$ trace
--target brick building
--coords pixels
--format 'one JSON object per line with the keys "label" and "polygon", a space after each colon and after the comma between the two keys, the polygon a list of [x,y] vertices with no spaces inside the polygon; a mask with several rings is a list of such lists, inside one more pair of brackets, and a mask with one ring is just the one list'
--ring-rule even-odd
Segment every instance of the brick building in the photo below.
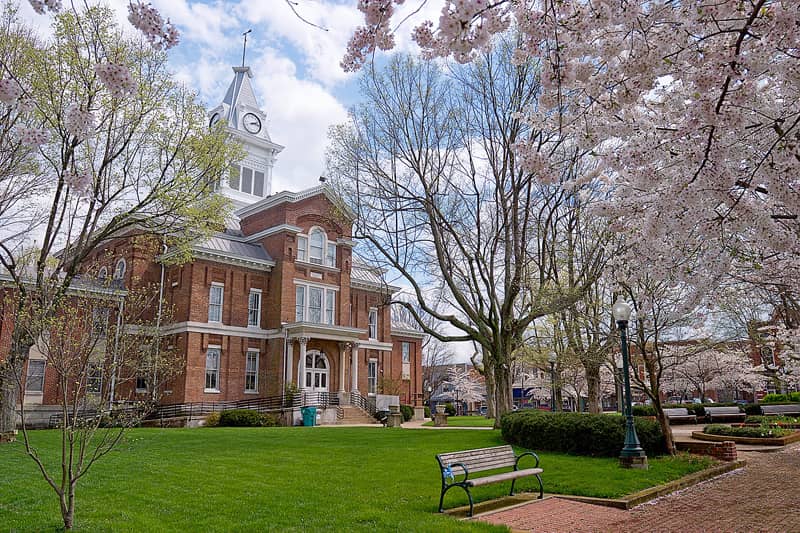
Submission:
{"label": "brick building", "polygon": [[[111,241],[93,257],[101,277],[112,276],[128,287],[143,283],[159,284],[174,316],[165,331],[167,340],[185,359],[183,372],[167,386],[161,403],[220,402],[279,396],[289,387],[299,387],[311,397],[316,394],[333,403],[348,404],[354,391],[366,397],[385,391],[399,396],[402,403],[422,406],[421,332],[392,326],[388,297],[399,288],[386,284],[382,272],[362,262],[353,254],[352,213],[324,183],[304,191],[272,193],[272,168],[282,147],[272,141],[265,128],[266,114],[259,108],[250,81],[250,67],[235,67],[233,80],[221,104],[210,112],[210,127],[220,120],[226,120],[229,134],[244,145],[247,155],[240,164],[233,166],[227,182],[219,184],[218,191],[233,201],[236,213],[224,231],[194,245],[193,262],[175,267],[159,261],[173,252],[121,237]],[[56,403],[47,386],[47,366],[35,354],[27,368],[26,403]],[[147,379],[137,380],[137,394],[149,393]]]}

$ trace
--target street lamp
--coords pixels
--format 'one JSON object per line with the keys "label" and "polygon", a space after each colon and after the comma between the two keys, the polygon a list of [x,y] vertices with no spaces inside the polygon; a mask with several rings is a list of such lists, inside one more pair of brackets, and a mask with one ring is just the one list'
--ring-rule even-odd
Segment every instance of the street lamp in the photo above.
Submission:
{"label": "street lamp", "polygon": [[615,379],[616,386],[617,404],[617,409],[621,414],[625,413],[623,403],[624,399],[623,392],[623,362],[621,356],[619,358],[615,357],[616,372]]}
{"label": "street lamp", "polygon": [[623,371],[625,392],[625,406],[626,428],[624,446],[620,454],[620,466],[627,468],[639,468],[644,469],[648,467],[646,455],[640,444],[636,432],[632,413],[630,379],[628,344],[627,339],[627,327],[632,308],[619,297],[612,307],[612,313],[620,333]]}
{"label": "street lamp", "polygon": [[550,365],[551,389],[551,411],[557,411],[556,406],[556,397],[555,374],[555,365],[557,361],[557,355],[553,352],[548,356],[548,361]]}

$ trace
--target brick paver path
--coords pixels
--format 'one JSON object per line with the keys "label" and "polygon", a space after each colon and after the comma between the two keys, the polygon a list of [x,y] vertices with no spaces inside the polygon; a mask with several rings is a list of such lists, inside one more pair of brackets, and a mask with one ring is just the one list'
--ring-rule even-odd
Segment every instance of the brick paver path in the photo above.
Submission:
{"label": "brick paver path", "polygon": [[722,532],[800,532],[800,444],[795,444],[781,451],[772,453],[750,453],[745,456],[748,463],[745,468],[626,511],[607,508],[555,498],[523,505],[518,507],[485,515],[478,519],[497,524],[504,524],[515,530],[543,532],[685,532],[689,533]]}

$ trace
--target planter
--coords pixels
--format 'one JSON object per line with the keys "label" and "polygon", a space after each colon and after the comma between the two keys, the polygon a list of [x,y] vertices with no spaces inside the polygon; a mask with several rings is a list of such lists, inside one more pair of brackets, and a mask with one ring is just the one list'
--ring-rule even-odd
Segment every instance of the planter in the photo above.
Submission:
{"label": "planter", "polygon": [[400,406],[398,405],[390,405],[389,408],[390,413],[391,413],[395,414],[400,412]]}
{"label": "planter", "polygon": [[800,440],[800,431],[797,431],[792,434],[782,437],[766,437],[762,438],[752,437],[744,437],[724,435],[714,435],[701,432],[692,432],[692,438],[704,441],[721,442],[728,441],[732,441],[738,444],[760,445],[771,446],[783,446]]}
{"label": "planter", "polygon": [[441,404],[437,404],[435,410],[436,413],[439,414],[445,414],[446,412],[446,405]]}

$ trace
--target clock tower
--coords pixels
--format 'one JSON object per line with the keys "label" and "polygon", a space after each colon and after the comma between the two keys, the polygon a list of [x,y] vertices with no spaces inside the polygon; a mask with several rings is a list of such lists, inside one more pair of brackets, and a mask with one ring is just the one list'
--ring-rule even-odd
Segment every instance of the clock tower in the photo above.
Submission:
{"label": "clock tower", "polygon": [[232,166],[227,179],[223,179],[219,188],[220,192],[232,200],[237,209],[258,201],[272,194],[272,170],[277,157],[284,147],[272,141],[267,130],[266,114],[259,106],[250,81],[253,75],[249,66],[233,67],[234,77],[228,88],[222,103],[209,112],[209,127],[224,119],[227,131],[235,140],[242,143],[246,154],[243,160]]}

